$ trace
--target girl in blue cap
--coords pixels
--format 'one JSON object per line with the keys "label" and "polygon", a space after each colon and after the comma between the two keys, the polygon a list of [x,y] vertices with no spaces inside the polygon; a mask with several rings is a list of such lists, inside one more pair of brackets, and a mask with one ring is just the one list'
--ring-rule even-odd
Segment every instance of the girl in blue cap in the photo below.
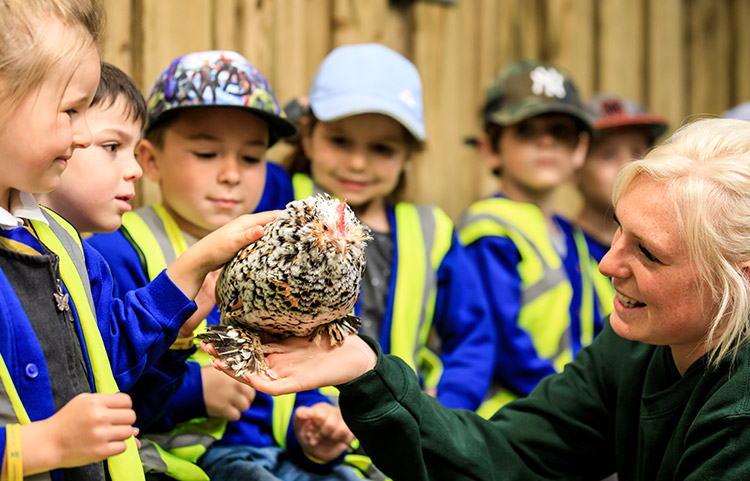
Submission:
{"label": "girl in blue cap", "polygon": [[455,235],[452,222],[442,210],[433,205],[417,205],[405,201],[406,177],[414,157],[423,149],[425,134],[423,119],[421,78],[415,66],[400,54],[379,44],[359,44],[335,48],[320,65],[309,94],[310,117],[301,122],[301,144],[298,151],[290,155],[296,198],[323,191],[347,201],[361,221],[371,228],[374,239],[366,249],[367,262],[361,296],[354,312],[362,318],[362,331],[378,339],[386,352],[398,355],[419,374],[424,389],[432,393],[444,405],[451,408],[476,409],[486,394],[491,372],[493,331],[478,278]]}

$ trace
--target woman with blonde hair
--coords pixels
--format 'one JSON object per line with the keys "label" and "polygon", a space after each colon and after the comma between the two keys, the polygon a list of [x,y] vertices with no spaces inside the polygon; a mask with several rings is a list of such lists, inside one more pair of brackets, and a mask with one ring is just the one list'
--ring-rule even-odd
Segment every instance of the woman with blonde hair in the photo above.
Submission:
{"label": "woman with blonde hair", "polygon": [[747,342],[750,318],[750,123],[728,119],[703,119],[685,126],[641,160],[630,163],[618,174],[613,197],[618,226],[611,248],[600,263],[601,272],[612,279],[615,294],[613,311],[601,334],[560,373],[545,378],[529,396],[506,405],[487,421],[468,411],[447,410],[420,392],[416,378],[400,360],[383,354],[373,340],[351,336],[340,350],[295,339],[286,342],[284,351],[267,356],[278,381],[256,374],[246,380],[256,389],[275,394],[329,384],[338,385],[344,419],[381,470],[395,479],[601,479],[616,471],[620,480],[750,479],[750,346]]}

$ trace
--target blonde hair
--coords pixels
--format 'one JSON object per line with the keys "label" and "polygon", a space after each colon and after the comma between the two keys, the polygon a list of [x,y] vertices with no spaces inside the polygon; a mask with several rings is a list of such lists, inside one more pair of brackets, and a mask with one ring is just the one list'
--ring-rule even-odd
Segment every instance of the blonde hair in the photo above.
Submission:
{"label": "blonde hair", "polygon": [[[78,60],[78,54],[92,43],[98,47],[103,34],[105,14],[99,0],[0,0],[0,98],[3,110],[12,112],[19,103],[31,92],[40,85],[51,67],[62,61],[74,62]],[[58,21],[69,31],[73,33],[74,42],[64,43],[45,40],[42,30],[45,20]]]}
{"label": "blonde hair", "polygon": [[687,245],[690,259],[697,265],[699,273],[698,285],[703,291],[707,285],[716,308],[705,340],[707,349],[711,351],[708,362],[715,367],[727,355],[735,356],[740,345],[746,341],[750,327],[750,280],[741,263],[750,261],[750,122],[731,119],[702,119],[684,126],[640,160],[631,163],[624,167],[617,177],[613,192],[613,201],[615,205],[636,176],[645,175],[667,186],[678,216],[679,234]]}

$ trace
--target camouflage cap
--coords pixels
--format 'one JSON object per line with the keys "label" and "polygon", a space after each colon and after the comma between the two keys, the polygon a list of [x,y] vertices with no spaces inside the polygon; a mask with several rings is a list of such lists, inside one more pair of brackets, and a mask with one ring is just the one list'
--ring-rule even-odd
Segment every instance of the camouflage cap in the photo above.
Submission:
{"label": "camouflage cap", "polygon": [[495,124],[503,126],[516,124],[528,118],[547,113],[561,113],[570,115],[575,118],[584,130],[591,131],[592,118],[581,101],[577,88],[569,74],[560,68],[535,60],[524,60],[511,63],[502,70],[487,91],[483,117],[485,124]]}
{"label": "camouflage cap", "polygon": [[642,128],[648,135],[650,144],[667,131],[669,122],[665,117],[655,114],[649,113],[643,105],[614,94],[606,93],[598,93],[593,96],[588,105],[594,117],[594,136],[618,127],[635,127]]}
{"label": "camouflage cap", "polygon": [[147,101],[148,105],[148,114],[143,133],[148,133],[152,128],[178,110],[211,106],[224,106],[246,109],[266,122],[269,132],[269,146],[273,145],[279,138],[293,135],[296,131],[295,125],[288,121],[270,85],[260,71],[255,68],[241,55],[232,51],[205,51],[192,53],[176,58],[160,75],[150,90]]}

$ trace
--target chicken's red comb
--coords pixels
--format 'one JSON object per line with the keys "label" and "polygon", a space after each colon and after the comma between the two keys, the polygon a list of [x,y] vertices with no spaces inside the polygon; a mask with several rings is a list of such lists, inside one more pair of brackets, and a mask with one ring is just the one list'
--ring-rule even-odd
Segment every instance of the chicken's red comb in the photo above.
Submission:
{"label": "chicken's red comb", "polygon": [[345,224],[346,204],[346,200],[345,200],[339,204],[336,209],[337,214],[338,218],[337,221],[337,225],[339,232],[343,235],[345,232]]}

